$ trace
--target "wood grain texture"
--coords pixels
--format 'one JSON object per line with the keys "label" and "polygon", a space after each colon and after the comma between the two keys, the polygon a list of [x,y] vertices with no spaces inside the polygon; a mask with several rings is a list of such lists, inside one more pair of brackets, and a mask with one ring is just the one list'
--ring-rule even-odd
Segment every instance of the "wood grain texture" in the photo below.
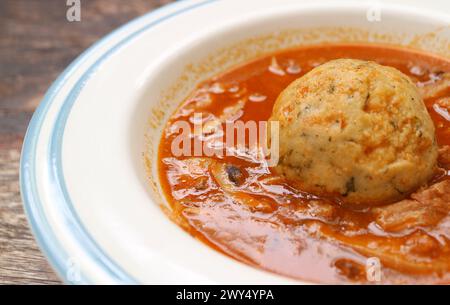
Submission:
{"label": "wood grain texture", "polygon": [[66,17],[66,0],[0,0],[0,7],[0,284],[57,284],[61,282],[50,267],[38,248],[30,231],[22,206],[19,189],[18,174],[21,144],[29,121],[33,112],[52,82],[76,56],[98,39],[125,22],[171,1],[167,0],[81,0],[81,22],[67,22]]}

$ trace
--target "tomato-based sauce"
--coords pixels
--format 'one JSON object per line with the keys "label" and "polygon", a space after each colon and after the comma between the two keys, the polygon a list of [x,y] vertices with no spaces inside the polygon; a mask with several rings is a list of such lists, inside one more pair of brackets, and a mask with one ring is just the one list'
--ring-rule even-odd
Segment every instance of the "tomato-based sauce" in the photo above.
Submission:
{"label": "tomato-based sauce", "polygon": [[[450,178],[450,61],[430,55],[406,49],[373,45],[320,45],[290,50],[266,56],[235,68],[200,84],[175,112],[167,123],[160,145],[158,162],[161,185],[171,207],[170,217],[191,234],[213,248],[233,258],[259,268],[296,279],[327,283],[364,282],[401,283],[450,283],[450,205],[447,192]],[[410,77],[419,89],[435,126],[437,140],[440,150],[438,171],[431,182],[401,202],[387,205],[377,209],[351,210],[328,198],[322,198],[298,189],[277,174],[263,162],[259,162],[245,156],[177,156],[173,151],[173,143],[179,134],[176,124],[183,121],[192,127],[192,138],[196,137],[194,113],[201,113],[204,123],[224,124],[225,120],[267,121],[271,115],[273,106],[279,94],[293,81],[322,63],[339,58],[348,58],[368,60],[396,68]]]}

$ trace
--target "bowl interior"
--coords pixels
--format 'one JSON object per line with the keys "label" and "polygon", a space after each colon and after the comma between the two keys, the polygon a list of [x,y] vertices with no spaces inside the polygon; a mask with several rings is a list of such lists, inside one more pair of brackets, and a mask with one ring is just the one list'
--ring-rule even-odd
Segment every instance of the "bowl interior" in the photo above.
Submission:
{"label": "bowl interior", "polygon": [[[108,55],[88,78],[71,109],[66,122],[62,147],[62,162],[67,188],[77,214],[92,237],[109,256],[139,281],[150,283],[222,282],[227,283],[285,283],[291,280],[246,266],[210,249],[189,236],[169,220],[159,207],[166,202],[159,186],[156,163],[159,140],[166,120],[197,83],[229,68],[261,55],[302,45],[328,43],[377,43],[399,45],[432,52],[442,56],[450,56],[450,36],[448,16],[435,12],[382,4],[375,5],[359,4],[304,5],[293,1],[284,1],[284,5],[261,5],[257,11],[250,6],[238,13],[233,13],[234,6],[222,2],[209,7],[206,15],[202,9],[178,16],[175,23],[168,22],[158,25],[156,30],[143,31]],[[181,30],[179,24],[186,24]]]}

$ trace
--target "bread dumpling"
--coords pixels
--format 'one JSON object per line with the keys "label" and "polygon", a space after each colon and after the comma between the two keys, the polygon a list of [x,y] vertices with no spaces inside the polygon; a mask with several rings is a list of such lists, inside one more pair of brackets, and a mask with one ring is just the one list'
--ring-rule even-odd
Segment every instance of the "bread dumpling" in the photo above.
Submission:
{"label": "bread dumpling", "polygon": [[279,96],[274,106],[270,120],[279,122],[280,161],[276,168],[277,172],[294,181],[303,190],[317,194],[342,197],[343,202],[359,207],[371,206],[400,200],[425,183],[432,177],[436,169],[438,150],[433,122],[416,87],[408,77],[396,69],[372,62],[352,59],[338,59],[326,63],[312,70],[289,85]]}

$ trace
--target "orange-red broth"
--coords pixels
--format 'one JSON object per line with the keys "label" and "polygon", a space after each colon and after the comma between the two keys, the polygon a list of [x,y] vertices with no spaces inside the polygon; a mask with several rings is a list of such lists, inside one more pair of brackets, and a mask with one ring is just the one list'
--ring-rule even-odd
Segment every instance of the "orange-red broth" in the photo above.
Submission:
{"label": "orange-red broth", "polygon": [[[236,157],[211,157],[217,163],[234,165],[242,171],[244,181],[237,194],[230,196],[222,189],[209,168],[203,174],[186,172],[187,168],[177,161],[186,161],[187,157],[174,157],[171,151],[171,144],[177,134],[170,130],[175,121],[185,121],[192,125],[192,116],[194,112],[219,116],[225,108],[235,105],[239,100],[247,99],[240,120],[268,121],[277,96],[289,84],[318,65],[332,59],[347,58],[370,60],[396,68],[408,75],[417,83],[428,84],[438,79],[440,74],[450,71],[450,61],[437,57],[400,48],[370,45],[322,45],[289,50],[255,60],[226,72],[202,83],[178,109],[168,121],[160,144],[158,164],[162,188],[171,206],[170,217],[194,236],[222,253],[253,266],[297,279],[331,283],[367,281],[366,267],[367,259],[352,243],[366,245],[371,242],[378,247],[388,244],[401,248],[413,233],[393,234],[384,231],[375,225],[370,211],[351,211],[328,199],[322,199],[295,189],[287,182],[259,163],[255,163]],[[381,278],[383,283],[421,282],[425,283],[450,282],[450,271],[417,273],[413,270],[382,267]],[[450,235],[450,221],[447,217],[448,226],[441,225],[437,228],[417,228],[433,239],[439,240],[441,248],[431,250],[427,259],[432,262],[436,255],[450,261],[449,239]],[[433,109],[436,97],[424,101],[435,124],[439,146],[450,145],[450,121]],[[285,75],[268,68],[274,65],[274,59]],[[333,204],[333,214],[330,220],[326,206]],[[211,103],[205,103],[205,91]],[[325,208],[321,210],[321,201],[326,202]],[[438,179],[449,179],[448,174]],[[450,96],[448,87],[444,95]],[[199,178],[203,187],[198,188]],[[243,196],[245,200],[239,200],[239,196]]]}

